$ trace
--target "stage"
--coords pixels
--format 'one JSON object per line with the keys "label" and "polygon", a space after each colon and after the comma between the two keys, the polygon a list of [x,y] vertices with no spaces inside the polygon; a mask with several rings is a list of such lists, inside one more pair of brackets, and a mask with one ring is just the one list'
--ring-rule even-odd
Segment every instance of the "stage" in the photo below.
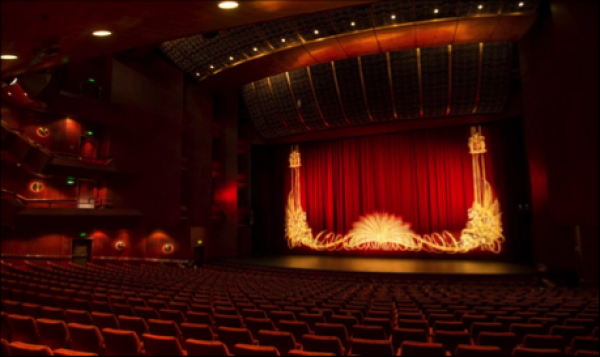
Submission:
{"label": "stage", "polygon": [[535,269],[531,266],[511,263],[471,260],[409,259],[351,257],[301,256],[277,256],[270,257],[231,259],[222,259],[217,262],[236,264],[275,268],[296,269],[314,271],[357,273],[371,273],[417,275],[491,275],[495,276],[518,275],[530,275],[535,273]]}

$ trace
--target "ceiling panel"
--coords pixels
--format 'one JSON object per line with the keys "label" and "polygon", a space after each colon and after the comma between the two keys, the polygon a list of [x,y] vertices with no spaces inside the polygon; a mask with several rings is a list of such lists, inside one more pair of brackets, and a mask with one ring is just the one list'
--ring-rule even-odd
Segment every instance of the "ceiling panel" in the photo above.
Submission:
{"label": "ceiling panel", "polygon": [[423,96],[423,106],[424,116],[442,116],[446,114],[448,105],[448,88],[449,80],[448,76],[449,68],[449,55],[447,45],[441,47],[425,48],[421,49],[422,88]]}
{"label": "ceiling panel", "polygon": [[381,122],[395,119],[392,101],[392,92],[390,86],[390,77],[388,73],[387,56],[383,55],[370,55],[361,57],[362,69],[367,97],[367,101],[370,113],[374,121]]}
{"label": "ceiling panel", "polygon": [[452,80],[451,103],[451,115],[463,115],[472,114],[476,102],[479,73],[479,44],[468,44],[464,45],[458,45],[452,46]]}
{"label": "ceiling panel", "polygon": [[310,78],[308,73],[308,69],[303,69],[289,72],[290,80],[299,112],[307,126],[314,130],[318,130],[325,129],[327,126],[321,115],[320,109],[318,104],[315,100],[315,95],[312,89]]}
{"label": "ceiling panel", "polygon": [[310,67],[308,70],[311,76],[317,97],[318,102],[327,124],[332,127],[342,127],[348,125],[348,122],[343,109],[341,105],[336,86],[332,64],[330,63],[326,63]]}
{"label": "ceiling panel", "polygon": [[355,124],[362,124],[371,122],[365,103],[365,99],[363,93],[363,88],[360,76],[358,58],[351,58],[344,60],[336,61],[335,66],[337,79],[342,100],[342,104],[347,117],[350,123]]}
{"label": "ceiling panel", "polygon": [[419,91],[418,66],[417,49],[400,51],[390,53],[390,59],[392,71],[392,78],[396,107],[400,119],[413,119],[418,118],[420,114]]}

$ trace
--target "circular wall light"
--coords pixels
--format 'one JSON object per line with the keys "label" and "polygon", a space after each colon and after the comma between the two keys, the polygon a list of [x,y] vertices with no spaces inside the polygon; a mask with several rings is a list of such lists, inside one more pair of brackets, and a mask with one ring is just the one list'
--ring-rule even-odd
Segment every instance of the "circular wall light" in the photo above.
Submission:
{"label": "circular wall light", "polygon": [[240,4],[236,1],[223,1],[218,4],[219,8],[228,10],[237,8],[239,5]]}
{"label": "circular wall light", "polygon": [[94,31],[92,34],[95,36],[100,37],[104,37],[109,36],[113,33],[112,32],[105,30],[97,30],[99,31]]}
{"label": "circular wall light", "polygon": [[3,60],[14,60],[18,58],[18,56],[9,54],[3,54],[5,55],[1,55],[0,58]]}
{"label": "circular wall light", "polygon": [[44,187],[43,183],[39,182],[33,182],[30,186],[30,190],[33,192],[38,193],[42,191],[43,191]]}
{"label": "circular wall light", "polygon": [[169,254],[173,252],[174,250],[173,246],[170,244],[165,244],[162,249],[164,253]]}
{"label": "circular wall light", "polygon": [[115,245],[115,249],[118,251],[123,251],[125,248],[126,247],[124,242],[122,241],[117,241]]}
{"label": "circular wall light", "polygon": [[36,131],[37,135],[41,137],[47,137],[49,134],[49,129],[45,127],[39,127]]}

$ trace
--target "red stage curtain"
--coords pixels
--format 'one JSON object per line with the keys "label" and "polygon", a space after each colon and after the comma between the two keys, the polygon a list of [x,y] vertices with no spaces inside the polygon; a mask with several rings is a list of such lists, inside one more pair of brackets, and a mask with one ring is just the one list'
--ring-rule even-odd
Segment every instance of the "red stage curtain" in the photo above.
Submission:
{"label": "red stage curtain", "polygon": [[[468,149],[469,128],[459,127],[440,130],[421,131],[305,144],[300,145],[302,161],[301,178],[303,206],[307,213],[308,221],[315,233],[325,230],[338,233],[346,233],[361,216],[377,212],[385,212],[400,216],[407,222],[411,223],[414,231],[423,234],[447,230],[454,232],[463,229],[467,220],[467,212],[473,202],[473,182],[472,159]],[[488,157],[487,173],[492,173],[492,160]],[[493,173],[489,179],[493,186]]]}

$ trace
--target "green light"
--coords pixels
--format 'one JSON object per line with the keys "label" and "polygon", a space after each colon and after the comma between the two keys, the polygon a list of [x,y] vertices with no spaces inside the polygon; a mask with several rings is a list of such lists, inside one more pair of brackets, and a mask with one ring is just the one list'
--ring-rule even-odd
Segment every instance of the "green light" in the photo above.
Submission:
{"label": "green light", "polygon": [[88,78],[88,80],[90,83],[94,83],[95,81],[95,79],[93,78]]}
{"label": "green light", "polygon": [[86,237],[87,235],[87,233],[83,232],[81,234],[80,232],[80,237]]}
{"label": "green light", "polygon": [[75,184],[75,180],[72,179],[68,179],[66,183],[69,185],[73,185]]}
{"label": "green light", "polygon": [[88,131],[87,134],[88,136],[92,136],[95,134],[91,131]]}

